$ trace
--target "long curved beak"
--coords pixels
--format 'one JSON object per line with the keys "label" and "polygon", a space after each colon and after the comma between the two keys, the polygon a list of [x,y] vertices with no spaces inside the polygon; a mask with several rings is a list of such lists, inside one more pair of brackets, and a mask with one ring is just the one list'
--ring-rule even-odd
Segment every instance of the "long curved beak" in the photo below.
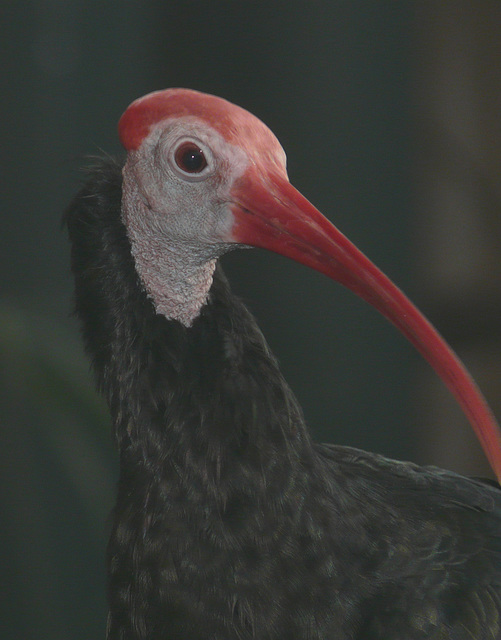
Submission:
{"label": "long curved beak", "polygon": [[233,186],[231,196],[234,221],[231,240],[243,244],[268,249],[293,259],[323,273],[344,285],[377,309],[402,332],[432,366],[454,395],[468,418],[497,477],[501,482],[501,434],[497,423],[484,398],[462,363],[430,323],[400,290],[331,223],[281,175],[261,173],[252,166]]}

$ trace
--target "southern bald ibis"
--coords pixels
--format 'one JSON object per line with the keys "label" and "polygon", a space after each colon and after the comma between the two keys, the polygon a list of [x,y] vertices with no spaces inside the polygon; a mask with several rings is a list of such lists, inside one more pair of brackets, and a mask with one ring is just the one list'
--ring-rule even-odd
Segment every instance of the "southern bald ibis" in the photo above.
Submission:
{"label": "southern bald ibis", "polygon": [[109,550],[109,640],[276,640],[328,640],[501,639],[501,493],[498,487],[434,468],[420,467],[345,447],[314,444],[310,438],[300,410],[251,314],[232,293],[216,259],[237,244],[265,247],[300,261],[343,283],[386,315],[422,352],[453,391],[472,422],[497,475],[501,476],[500,438],[494,418],[458,360],[406,297],[288,182],[283,149],[269,129],[250,113],[219,98],[181,88],[152,93],[132,103],[120,120],[119,133],[128,155],[124,167],[107,160],[93,170],[66,213],[76,287],[76,307],[100,390],[108,399],[120,456],[120,479]]}

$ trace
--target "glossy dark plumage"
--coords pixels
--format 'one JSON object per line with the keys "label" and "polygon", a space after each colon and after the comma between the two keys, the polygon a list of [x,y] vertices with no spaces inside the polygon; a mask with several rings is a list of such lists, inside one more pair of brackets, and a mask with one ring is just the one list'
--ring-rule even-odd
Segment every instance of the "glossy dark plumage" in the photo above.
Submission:
{"label": "glossy dark plumage", "polygon": [[157,314],[139,282],[120,215],[121,167],[108,160],[90,172],[88,180],[65,215],[72,246],[72,265],[76,283],[76,307],[101,392],[108,398],[120,454],[120,480],[109,552],[109,640],[245,640],[312,639],[347,640],[501,640],[501,492],[495,487],[434,468],[421,468],[348,448],[312,443],[300,410],[251,314],[231,293],[222,271],[217,269],[208,303],[190,329]]}

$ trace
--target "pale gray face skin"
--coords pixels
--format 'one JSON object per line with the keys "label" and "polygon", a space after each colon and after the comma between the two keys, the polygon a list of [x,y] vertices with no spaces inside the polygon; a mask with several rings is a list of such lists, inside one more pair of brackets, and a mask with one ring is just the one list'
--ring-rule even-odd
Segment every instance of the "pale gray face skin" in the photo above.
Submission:
{"label": "pale gray face skin", "polygon": [[[216,131],[206,124],[190,116],[165,120],[155,125],[138,150],[130,151],[123,172],[122,218],[128,233],[137,270],[144,286],[155,306],[157,312],[190,326],[198,315],[205,302],[211,285],[216,259],[231,247],[233,218],[229,205],[231,188],[237,178],[243,175],[251,160],[243,149],[229,143]],[[176,162],[176,150],[188,141],[193,141],[203,152],[208,165],[199,173],[187,173]]]}

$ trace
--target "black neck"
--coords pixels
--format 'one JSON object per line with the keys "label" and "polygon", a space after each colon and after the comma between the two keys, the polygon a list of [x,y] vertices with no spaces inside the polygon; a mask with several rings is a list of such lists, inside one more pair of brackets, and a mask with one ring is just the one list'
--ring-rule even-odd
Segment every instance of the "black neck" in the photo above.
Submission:
{"label": "black neck", "polygon": [[297,402],[283,379],[263,337],[245,306],[232,295],[220,267],[216,270],[208,302],[190,329],[157,314],[138,279],[125,229],[120,219],[121,179],[120,166],[108,162],[92,172],[91,178],[70,207],[66,218],[73,246],[72,265],[76,281],[76,309],[81,319],[87,349],[91,356],[101,392],[108,398],[124,469],[129,473],[136,468],[166,471],[166,466],[190,477],[194,483],[196,476],[220,496],[219,483],[231,473],[245,473],[245,467],[262,469],[262,473],[283,476],[287,466],[292,471],[310,452],[310,443]]}
{"label": "black neck", "polygon": [[[254,563],[262,548],[267,550],[262,558],[277,557],[288,548],[291,522],[298,522],[310,496],[314,494],[314,454],[297,402],[284,381],[260,331],[246,308],[232,295],[222,272],[217,267],[207,303],[190,328],[156,313],[136,274],[127,236],[121,220],[121,168],[109,162],[94,170],[65,215],[72,245],[72,264],[76,285],[76,308],[101,392],[108,398],[120,454],[120,475],[114,523],[108,547],[109,612],[108,639],[227,637],[219,612],[228,610],[235,590],[235,575],[229,570],[228,559],[237,549],[241,575],[259,582],[267,573],[262,563]],[[211,584],[208,614],[198,619],[193,604],[199,594],[205,593]]]}

